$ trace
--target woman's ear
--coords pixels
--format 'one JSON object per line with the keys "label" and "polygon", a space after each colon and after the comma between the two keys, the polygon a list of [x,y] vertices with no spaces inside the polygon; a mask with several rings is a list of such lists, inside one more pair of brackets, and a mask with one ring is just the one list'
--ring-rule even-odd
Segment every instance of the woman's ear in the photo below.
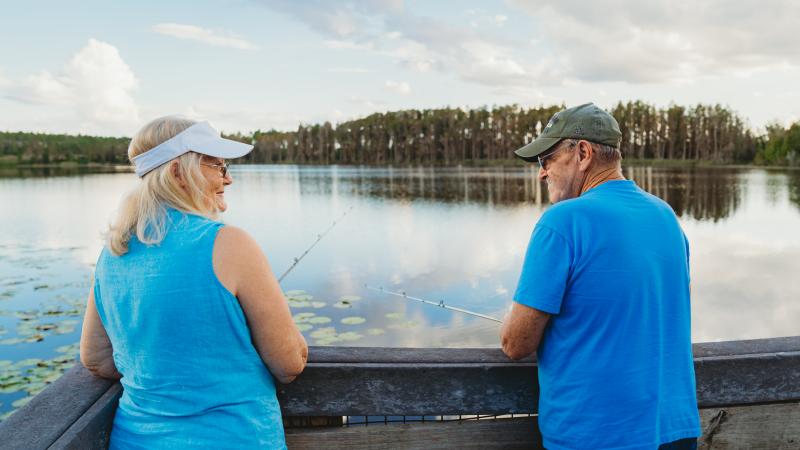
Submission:
{"label": "woman's ear", "polygon": [[181,187],[184,188],[186,187],[186,182],[184,178],[178,161],[172,161],[170,169],[172,172],[172,174],[178,182]]}

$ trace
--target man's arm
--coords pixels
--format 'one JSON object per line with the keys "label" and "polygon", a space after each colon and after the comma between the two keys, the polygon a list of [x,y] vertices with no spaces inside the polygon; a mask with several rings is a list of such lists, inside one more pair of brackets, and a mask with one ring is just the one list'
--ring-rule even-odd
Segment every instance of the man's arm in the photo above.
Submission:
{"label": "man's arm", "polygon": [[550,317],[548,313],[514,302],[511,310],[504,320],[501,330],[501,343],[503,352],[513,360],[518,360],[534,353],[538,348],[545,328]]}

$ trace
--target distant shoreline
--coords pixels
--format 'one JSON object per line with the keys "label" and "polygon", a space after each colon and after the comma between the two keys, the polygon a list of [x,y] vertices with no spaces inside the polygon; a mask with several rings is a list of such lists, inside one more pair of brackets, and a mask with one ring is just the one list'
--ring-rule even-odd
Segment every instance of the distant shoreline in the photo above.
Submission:
{"label": "distant shoreline", "polygon": [[[631,159],[623,159],[622,166],[646,167],[647,166],[663,168],[676,167],[729,168],[768,169],[800,169],[800,167],[748,164],[723,163],[704,160]],[[112,172],[133,172],[133,167],[126,164],[110,164],[93,162],[85,163],[70,162],[50,163],[24,163],[20,164],[4,162],[0,166],[0,170],[9,170],[20,169],[24,170],[53,169],[73,170],[94,169]],[[430,165],[424,165],[424,167],[435,167],[439,168],[452,167],[488,168],[495,167],[515,167],[527,164],[514,160],[501,160],[493,161],[479,160],[447,165],[442,164]],[[234,163],[233,166],[268,165],[275,165],[318,166],[326,166],[325,164],[316,164],[285,162],[265,164],[259,163]],[[420,167],[420,165],[385,165],[329,164],[328,166],[335,166],[372,167],[376,168],[389,167],[403,168],[408,167]]]}

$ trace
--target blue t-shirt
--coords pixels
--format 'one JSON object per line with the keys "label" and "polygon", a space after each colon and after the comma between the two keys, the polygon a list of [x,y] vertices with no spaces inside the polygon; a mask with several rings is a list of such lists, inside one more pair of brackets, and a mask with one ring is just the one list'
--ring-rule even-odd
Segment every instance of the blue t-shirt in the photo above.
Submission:
{"label": "blue t-shirt", "polygon": [[691,344],[689,256],[688,243],[671,208],[663,201],[639,188],[630,180],[607,181],[578,197],[555,204],[542,215],[535,228],[528,249],[514,300],[519,303],[552,314],[537,353],[540,390],[539,407],[539,426],[547,449],[653,449],[666,442],[700,436],[700,432]]}

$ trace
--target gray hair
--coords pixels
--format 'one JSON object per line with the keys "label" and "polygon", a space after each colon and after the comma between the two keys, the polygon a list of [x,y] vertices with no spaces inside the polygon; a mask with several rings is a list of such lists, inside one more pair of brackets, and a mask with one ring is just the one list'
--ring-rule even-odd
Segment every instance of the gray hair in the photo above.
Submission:
{"label": "gray hair", "polygon": [[[620,149],[614,146],[592,142],[589,141],[599,162],[604,165],[609,164],[621,163],[622,157]],[[564,139],[569,148],[573,148],[578,145],[579,140],[575,139]]]}

